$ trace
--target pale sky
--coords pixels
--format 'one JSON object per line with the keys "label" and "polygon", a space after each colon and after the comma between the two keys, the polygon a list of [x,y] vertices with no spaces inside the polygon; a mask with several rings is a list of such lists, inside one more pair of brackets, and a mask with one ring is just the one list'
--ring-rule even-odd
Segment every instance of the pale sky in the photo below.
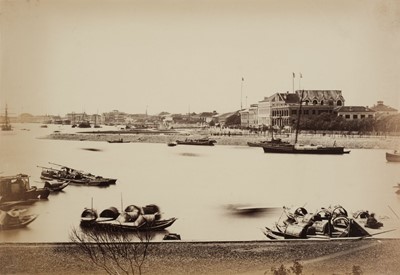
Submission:
{"label": "pale sky", "polygon": [[241,104],[245,107],[277,92],[292,91],[292,72],[296,72],[295,89],[299,88],[298,73],[302,72],[301,89],[341,89],[347,105],[371,106],[379,100],[400,110],[400,0],[335,0],[329,1],[301,0],[253,1],[217,0],[203,1],[61,0],[1,0],[0,74],[0,109],[4,110],[5,102],[13,114],[23,113],[64,115],[69,112],[103,113],[116,109],[130,113],[144,113],[147,107],[149,115],[164,111],[178,113],[214,111],[221,113],[238,110]]}

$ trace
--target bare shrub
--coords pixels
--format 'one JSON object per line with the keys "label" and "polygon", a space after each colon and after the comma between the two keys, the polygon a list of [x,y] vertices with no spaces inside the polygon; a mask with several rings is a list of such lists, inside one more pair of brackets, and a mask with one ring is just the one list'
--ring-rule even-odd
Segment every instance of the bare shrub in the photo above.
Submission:
{"label": "bare shrub", "polygon": [[154,235],[149,231],[140,231],[129,232],[116,228],[111,228],[97,229],[91,229],[81,230],[73,228],[70,234],[70,240],[75,244],[76,244],[83,257],[78,256],[81,260],[86,261],[88,257],[93,264],[103,269],[109,274],[142,274],[142,269],[149,252],[149,244]]}

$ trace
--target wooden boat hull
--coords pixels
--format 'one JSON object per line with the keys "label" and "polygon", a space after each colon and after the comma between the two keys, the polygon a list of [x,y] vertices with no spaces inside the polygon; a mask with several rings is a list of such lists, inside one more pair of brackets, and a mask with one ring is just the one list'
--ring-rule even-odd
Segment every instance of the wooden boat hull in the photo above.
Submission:
{"label": "wooden boat hull", "polygon": [[248,146],[253,147],[262,147],[263,145],[268,146],[277,146],[281,145],[285,146],[290,145],[289,143],[280,139],[273,139],[268,141],[252,142],[247,142]]}
{"label": "wooden boat hull", "polygon": [[88,217],[86,218],[81,218],[81,226],[102,229],[112,228],[117,230],[132,231],[158,231],[163,230],[171,226],[178,218],[172,218],[165,220],[158,220],[148,223],[144,223],[136,227],[133,222],[120,222],[114,219],[94,219],[94,217]]}
{"label": "wooden boat hull", "polygon": [[214,146],[214,142],[208,141],[203,141],[199,142],[195,141],[178,141],[177,139],[176,143],[179,145],[189,145],[206,146]]}
{"label": "wooden boat hull", "polygon": [[347,154],[351,151],[346,151],[345,152],[344,147],[325,147],[301,148],[302,149],[297,148],[293,145],[264,145],[260,146],[262,147],[265,153],[276,153],[297,154],[308,154],[329,155],[338,155]]}
{"label": "wooden boat hull", "polygon": [[68,181],[70,185],[75,185],[94,186],[105,187],[110,185],[110,182],[114,182],[115,185],[115,183],[114,179],[102,179],[104,178],[99,179],[95,178],[96,179],[83,178],[85,179],[74,179],[58,177],[44,176],[42,173],[42,176],[40,178],[43,180],[53,180]]}
{"label": "wooden boat hull", "polygon": [[400,154],[398,153],[390,153],[386,152],[386,160],[389,162],[400,162]]}
{"label": "wooden boat hull", "polygon": [[178,218],[170,218],[172,219],[154,221],[150,223],[145,223],[139,226],[132,225],[134,224],[132,223],[120,223],[116,222],[110,224],[111,226],[120,229],[130,231],[158,231],[163,230],[171,226],[177,219]]}
{"label": "wooden boat hull", "polygon": [[206,138],[201,138],[199,139],[190,139],[180,140],[176,140],[176,144],[181,145],[190,145],[207,146],[214,146],[214,145],[217,141],[212,139]]}
{"label": "wooden boat hull", "polygon": [[52,192],[57,192],[62,190],[69,185],[69,182],[57,181],[46,181],[44,187],[48,189]]}
{"label": "wooden boat hull", "polygon": [[247,142],[248,146],[251,147],[262,147],[263,143],[264,142]]}
{"label": "wooden boat hull", "polygon": [[45,188],[32,188],[32,189],[15,194],[6,195],[2,197],[2,202],[20,201],[40,200],[47,199],[51,191]]}
{"label": "wooden boat hull", "polygon": [[0,223],[0,230],[9,230],[21,228],[25,227],[32,222],[37,218],[37,215],[25,215],[20,217],[18,222],[9,224],[5,224],[1,225]]}
{"label": "wooden boat hull", "polygon": [[[159,206],[152,204],[143,207],[139,207],[134,205],[130,205],[126,207],[124,212],[120,213],[116,207],[110,207],[102,211],[98,217],[97,211],[93,209],[85,209],[81,215],[81,226],[86,227],[90,227],[100,229],[110,229],[132,231],[152,231],[163,230],[173,224],[178,218],[161,219]],[[135,220],[147,215],[151,215],[143,219],[143,222],[138,224]],[[137,215],[136,218],[131,220],[130,217]]]}
{"label": "wooden boat hull", "polygon": [[360,222],[355,218],[348,217],[347,211],[342,206],[336,206],[332,209],[321,208],[317,213],[308,213],[307,210],[302,207],[297,208],[294,212],[288,212],[284,207],[284,212],[288,218],[280,224],[276,223],[272,228],[265,227],[263,233],[270,239],[276,240],[279,239],[334,239],[363,238],[370,237],[373,235],[363,227]]}

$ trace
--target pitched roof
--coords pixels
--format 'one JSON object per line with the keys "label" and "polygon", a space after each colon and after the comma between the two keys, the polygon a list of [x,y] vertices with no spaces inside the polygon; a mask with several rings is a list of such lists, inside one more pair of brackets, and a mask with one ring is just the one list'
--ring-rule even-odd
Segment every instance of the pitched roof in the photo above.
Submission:
{"label": "pitched roof", "polygon": [[383,101],[378,101],[376,105],[372,106],[371,109],[375,110],[373,111],[382,112],[397,112],[398,110],[389,106],[383,104]]}
{"label": "pitched roof", "polygon": [[211,117],[215,115],[215,113],[211,112],[202,112],[200,115],[200,117]]}
{"label": "pitched roof", "polygon": [[217,116],[218,118],[223,119],[231,116],[238,112],[239,111],[234,111],[236,112],[231,112],[222,114]]}
{"label": "pitched roof", "polygon": [[334,111],[339,112],[352,112],[356,113],[363,112],[371,112],[371,113],[375,112],[375,111],[367,107],[361,106],[341,106],[334,109],[336,110]]}
{"label": "pitched roof", "polygon": [[274,102],[278,102],[282,101],[288,104],[291,103],[299,103],[299,98],[298,94],[294,93],[275,93],[275,94],[269,97],[269,101]]}
{"label": "pitched roof", "polygon": [[321,100],[327,100],[331,99],[336,101],[339,100],[344,101],[341,90],[297,90],[296,92],[299,96],[303,91],[303,100],[311,100],[316,99],[320,101]]}
{"label": "pitched roof", "polygon": [[284,99],[285,103],[299,103],[300,99],[298,95],[294,93],[286,93],[288,94],[283,94]]}

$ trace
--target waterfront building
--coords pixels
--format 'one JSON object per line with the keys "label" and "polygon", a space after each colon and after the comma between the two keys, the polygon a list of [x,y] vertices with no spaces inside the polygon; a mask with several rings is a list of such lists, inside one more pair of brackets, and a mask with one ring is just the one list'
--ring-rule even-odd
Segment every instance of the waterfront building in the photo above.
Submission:
{"label": "waterfront building", "polygon": [[66,114],[66,119],[70,121],[70,123],[75,124],[77,124],[81,122],[90,120],[89,116],[84,112],[82,113],[77,113],[74,112]]}
{"label": "waterfront building", "polygon": [[213,116],[218,114],[216,113],[218,112],[214,111],[212,112],[204,112],[200,113],[199,117],[200,119],[200,123],[204,125],[204,124],[208,124],[207,125],[213,120]]}
{"label": "waterfront building", "polygon": [[340,106],[344,106],[345,101],[340,90],[297,90],[296,93],[300,96],[302,92],[303,94],[303,99],[304,105],[308,106],[311,105],[316,107],[317,106],[330,106],[334,108]]}
{"label": "waterfront building", "polygon": [[[300,100],[301,94],[303,97],[302,104],[302,108],[301,119],[313,118],[314,117],[323,114],[323,113],[334,114],[334,110],[335,108],[344,106],[345,100],[340,90],[297,90],[296,93]],[[291,110],[291,118],[293,124],[297,119],[299,109],[298,107]]]}
{"label": "waterfront building", "polygon": [[282,128],[285,127],[289,127],[293,125],[297,119],[298,115],[301,94],[303,96],[302,105],[302,118],[312,117],[324,113],[328,113],[332,114],[334,109],[339,106],[344,106],[345,100],[340,90],[298,90],[293,93],[276,93],[269,97],[266,97],[258,103],[258,125],[274,126]]}
{"label": "waterfront building", "polygon": [[377,101],[377,104],[371,107],[371,109],[375,111],[375,115],[377,116],[386,115],[390,115],[397,114],[398,112],[398,110],[389,106],[386,105],[385,106],[383,101]]}
{"label": "waterfront building", "polygon": [[374,118],[376,112],[370,108],[369,107],[359,106],[343,106],[339,107],[336,107],[334,111],[337,115],[337,116],[345,118],[347,120],[352,120],[370,118]]}
{"label": "waterfront building", "polygon": [[269,125],[276,126],[282,128],[286,126],[290,126],[293,122],[293,116],[297,114],[297,110],[299,107],[299,101],[300,101],[299,97],[296,93],[292,93],[286,92],[288,93],[277,93],[270,97],[271,115],[270,114],[271,120],[271,124]]}
{"label": "waterfront building", "polygon": [[257,124],[259,125],[263,125],[270,126],[271,124],[271,104],[270,97],[264,97],[264,99],[258,102],[257,115]]}
{"label": "waterfront building", "polygon": [[126,113],[118,111],[119,110],[114,110],[111,112],[105,113],[103,114],[104,118],[104,123],[107,125],[117,125],[126,124],[126,119],[128,116]]}
{"label": "waterfront building", "polygon": [[89,117],[89,121],[95,125],[99,125],[104,123],[103,118],[101,115],[97,114],[92,114],[94,115],[87,116]]}
{"label": "waterfront building", "polygon": [[249,127],[253,127],[258,126],[258,116],[257,118],[258,110],[258,104],[251,104],[249,108],[248,107],[249,112],[248,115]]}
{"label": "waterfront building", "polygon": [[241,109],[243,110],[239,111],[241,122],[241,127],[249,127],[249,109],[247,108],[245,109]]}
{"label": "waterfront building", "polygon": [[240,111],[239,112],[241,120],[241,127],[253,127],[258,126],[257,111],[258,113],[258,104],[251,104],[249,108],[244,109]]}
{"label": "waterfront building", "polygon": [[231,112],[218,115],[215,115],[214,117],[219,125],[219,126],[224,127],[226,123],[227,119],[231,118],[233,116],[238,114],[238,111],[234,111],[236,112]]}

